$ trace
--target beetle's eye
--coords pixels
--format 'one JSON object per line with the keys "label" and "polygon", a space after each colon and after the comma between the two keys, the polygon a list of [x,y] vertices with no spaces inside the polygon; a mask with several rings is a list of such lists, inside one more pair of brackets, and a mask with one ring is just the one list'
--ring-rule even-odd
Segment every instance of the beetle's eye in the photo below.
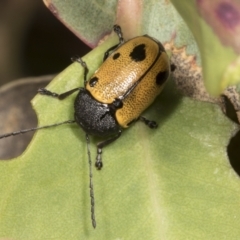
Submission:
{"label": "beetle's eye", "polygon": [[94,77],[89,80],[89,85],[92,87],[94,87],[98,81],[98,78],[96,77]]}
{"label": "beetle's eye", "polygon": [[165,83],[164,82],[168,79],[169,75],[169,71],[168,70],[166,71],[162,71],[158,73],[156,77],[156,81],[157,85],[161,85]]}

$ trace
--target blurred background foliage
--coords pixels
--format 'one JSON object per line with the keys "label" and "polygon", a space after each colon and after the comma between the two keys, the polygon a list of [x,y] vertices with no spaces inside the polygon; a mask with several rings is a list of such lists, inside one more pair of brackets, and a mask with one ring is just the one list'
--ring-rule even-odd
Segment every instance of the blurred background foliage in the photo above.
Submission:
{"label": "blurred background foliage", "polygon": [[81,56],[87,53],[91,49],[83,43],[57,19],[52,14],[45,6],[41,0],[12,0],[10,1],[4,0],[0,2],[0,47],[1,51],[0,58],[0,86],[10,81],[24,77],[37,76],[56,73],[67,67],[71,62],[70,57],[76,54]]}

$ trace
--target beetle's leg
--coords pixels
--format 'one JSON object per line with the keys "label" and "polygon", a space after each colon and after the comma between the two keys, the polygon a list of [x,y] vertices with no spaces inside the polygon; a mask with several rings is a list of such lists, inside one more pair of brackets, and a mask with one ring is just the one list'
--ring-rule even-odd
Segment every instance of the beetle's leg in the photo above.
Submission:
{"label": "beetle's leg", "polygon": [[38,93],[42,94],[43,95],[51,96],[52,97],[60,99],[58,100],[62,100],[64,99],[73,93],[80,90],[82,88],[76,88],[66,92],[60,94],[52,92],[44,88],[40,88],[39,90],[38,88]]}
{"label": "beetle's leg", "polygon": [[103,166],[102,159],[101,155],[102,157],[102,148],[106,146],[111,143],[117,139],[121,136],[121,130],[119,130],[118,134],[115,136],[111,138],[97,144],[97,155],[95,165],[98,170],[102,170],[101,169]]}
{"label": "beetle's leg", "polygon": [[124,43],[123,35],[121,29],[122,28],[118,25],[114,25],[113,28],[114,32],[118,35],[119,41],[119,45],[123,43]]}
{"label": "beetle's leg", "polygon": [[148,127],[153,129],[158,127],[158,125],[155,121],[149,120],[142,116],[141,117],[140,115],[139,120],[145,123]]}
{"label": "beetle's leg", "polygon": [[[40,88],[39,90],[38,88],[38,93],[56,98],[60,99],[58,100],[62,100],[64,99],[73,93],[80,90],[82,88],[75,88],[66,92],[60,94],[52,92],[44,88]],[[86,86],[87,80],[87,75],[89,71],[87,66],[85,62],[79,57],[78,58],[77,56],[70,59],[73,61],[75,61],[81,64],[81,65],[84,69],[84,86]]]}
{"label": "beetle's leg", "polygon": [[84,69],[84,86],[86,86],[87,82],[87,75],[89,71],[88,67],[87,66],[86,62],[83,61],[80,57],[76,56],[74,57],[73,57],[70,59],[74,62],[77,62],[81,64],[81,65]]}
{"label": "beetle's leg", "polygon": [[119,46],[124,43],[123,35],[121,29],[122,28],[118,25],[114,25],[113,28],[114,32],[118,35],[119,41],[119,43],[110,48],[105,52],[103,60],[104,62],[107,59],[111,51],[112,51]]}

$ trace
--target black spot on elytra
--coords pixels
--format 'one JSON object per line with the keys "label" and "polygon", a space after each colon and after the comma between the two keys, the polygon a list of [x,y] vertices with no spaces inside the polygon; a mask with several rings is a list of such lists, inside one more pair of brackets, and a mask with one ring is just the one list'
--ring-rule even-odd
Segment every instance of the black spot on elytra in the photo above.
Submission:
{"label": "black spot on elytra", "polygon": [[119,59],[120,53],[115,53],[113,56],[113,60],[116,60],[118,57]]}
{"label": "black spot on elytra", "polygon": [[169,71],[167,70],[168,71],[163,71],[158,73],[156,77],[156,81],[157,85],[162,85],[165,81],[166,83],[167,78],[168,80],[169,75]]}
{"label": "black spot on elytra", "polygon": [[141,44],[137,46],[136,46],[130,54],[129,56],[130,56],[132,60],[137,62],[139,61],[143,61],[146,57],[146,55],[145,44]]}
{"label": "black spot on elytra", "polygon": [[98,81],[98,78],[96,77],[94,77],[89,80],[89,85],[92,87],[94,87]]}

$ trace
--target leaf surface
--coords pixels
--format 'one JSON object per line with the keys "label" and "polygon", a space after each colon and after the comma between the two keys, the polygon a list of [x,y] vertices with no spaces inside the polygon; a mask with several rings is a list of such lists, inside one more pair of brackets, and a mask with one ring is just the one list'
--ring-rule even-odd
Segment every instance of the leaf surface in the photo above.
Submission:
{"label": "leaf surface", "polygon": [[[236,126],[224,117],[216,105],[198,102],[182,96],[175,87],[171,80],[166,88],[150,109],[145,112],[145,116],[158,121],[160,127],[156,130],[149,129],[141,123],[136,123],[122,134],[121,138],[104,149],[103,154],[104,168],[100,171],[94,170],[97,229],[93,230],[90,219],[89,176],[86,148],[85,135],[77,125],[64,126],[38,131],[26,152],[17,159],[0,163],[1,198],[0,203],[0,236],[15,239],[186,239],[190,237],[196,239],[238,239],[238,225],[240,190],[239,179],[229,164],[226,153],[226,146]],[[38,113],[39,125],[54,123],[73,118],[74,95],[63,101],[37,95],[32,104]],[[74,63],[57,76],[47,89],[57,92],[63,92],[82,84],[83,72],[79,63]],[[84,57],[92,72],[101,61],[102,53],[114,42],[108,41]],[[92,138],[91,152],[93,160],[96,155],[96,139]]]}
{"label": "leaf surface", "polygon": [[[144,114],[149,119],[155,120],[160,124],[157,130],[151,130],[139,121],[124,132],[117,141],[103,149],[104,168],[100,171],[94,169],[93,176],[95,195],[97,229],[92,229],[90,215],[89,175],[85,133],[75,124],[62,126],[38,131],[25,153],[18,159],[0,162],[0,237],[10,239],[34,240],[51,239],[175,239],[239,239],[239,223],[240,185],[239,178],[230,166],[226,151],[226,147],[231,137],[236,131],[237,127],[224,116],[217,105],[197,101],[182,95],[175,85],[174,81],[170,80],[163,92]],[[120,12],[115,0],[109,5],[101,5],[106,1],[73,1],[45,0],[56,15],[78,34],[84,32],[86,42],[94,46],[105,33],[109,32],[115,20],[114,8],[119,21]],[[147,33],[166,43],[174,39],[175,46],[180,48],[184,46],[187,54],[199,57],[197,46],[191,33],[169,1],[153,1],[144,1],[139,16],[144,24],[137,24],[141,27],[135,33]],[[38,95],[32,102],[38,116],[40,126],[55,123],[74,118],[73,105],[76,94],[62,101]],[[83,72],[79,63],[74,63],[57,76],[47,88],[52,91],[61,93],[83,85]],[[117,41],[117,37],[112,37],[84,57],[90,69],[89,77],[101,64],[104,52]],[[93,162],[96,156],[96,144],[100,139],[91,138],[91,153]],[[190,8],[192,15],[197,14],[191,0]],[[140,19],[133,19],[133,25]],[[124,24],[125,15],[120,22]],[[176,1],[171,1],[179,8]],[[187,10],[182,15],[188,15]],[[192,69],[186,69],[187,73]],[[128,37],[129,32],[125,30]]]}

